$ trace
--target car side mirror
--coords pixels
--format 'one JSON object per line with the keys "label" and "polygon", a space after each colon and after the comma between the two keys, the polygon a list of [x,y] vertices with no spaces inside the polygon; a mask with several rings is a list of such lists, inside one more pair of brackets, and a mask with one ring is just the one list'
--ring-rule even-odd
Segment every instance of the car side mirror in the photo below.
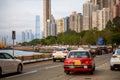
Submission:
{"label": "car side mirror", "polygon": [[14,56],[13,58],[16,59],[18,58]]}

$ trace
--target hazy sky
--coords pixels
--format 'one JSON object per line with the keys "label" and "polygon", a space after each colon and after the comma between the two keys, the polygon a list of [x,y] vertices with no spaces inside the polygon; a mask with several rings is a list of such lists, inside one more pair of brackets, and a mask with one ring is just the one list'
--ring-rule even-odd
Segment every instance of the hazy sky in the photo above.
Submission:
{"label": "hazy sky", "polygon": [[[7,36],[6,35],[10,36],[12,30],[15,30],[17,34],[17,39],[21,39],[21,32],[27,30],[32,29],[33,34],[35,31],[35,21],[36,15],[40,15],[40,26],[42,27],[41,29],[43,30],[43,0],[0,0],[0,38],[2,34],[3,35]],[[82,11],[83,3],[89,0],[51,0],[51,3],[52,13],[55,18],[56,19],[57,19],[68,16],[74,11],[76,11],[80,13],[84,12]]]}

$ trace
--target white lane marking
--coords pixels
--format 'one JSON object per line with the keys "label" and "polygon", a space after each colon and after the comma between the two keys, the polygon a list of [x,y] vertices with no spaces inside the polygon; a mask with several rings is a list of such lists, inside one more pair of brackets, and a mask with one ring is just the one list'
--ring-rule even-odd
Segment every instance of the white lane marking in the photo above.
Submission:
{"label": "white lane marking", "polygon": [[45,69],[50,69],[62,66],[63,65],[57,65],[53,66],[45,67]]}
{"label": "white lane marking", "polygon": [[56,66],[51,66],[43,68],[37,70],[31,71],[21,74],[13,76],[7,77],[7,79],[17,77],[23,76],[29,74],[35,73],[39,71],[40,70],[46,69],[50,69],[62,66],[63,65],[54,65]]}
{"label": "white lane marking", "polygon": [[30,71],[25,73],[13,76],[7,77],[7,79],[11,78],[18,77],[29,74],[36,73],[38,71],[36,70],[32,71]]}

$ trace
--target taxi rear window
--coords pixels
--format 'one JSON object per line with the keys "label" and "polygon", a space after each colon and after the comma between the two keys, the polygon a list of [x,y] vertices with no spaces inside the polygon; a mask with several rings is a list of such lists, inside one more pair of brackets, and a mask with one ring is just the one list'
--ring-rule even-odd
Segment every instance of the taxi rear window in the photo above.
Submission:
{"label": "taxi rear window", "polygon": [[84,51],[77,51],[75,52],[70,52],[68,58],[89,58],[90,56],[88,52]]}

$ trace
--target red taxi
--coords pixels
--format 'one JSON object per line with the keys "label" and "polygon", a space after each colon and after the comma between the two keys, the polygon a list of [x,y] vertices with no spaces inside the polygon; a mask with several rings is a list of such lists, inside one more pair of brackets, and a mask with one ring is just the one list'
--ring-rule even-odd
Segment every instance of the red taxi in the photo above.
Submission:
{"label": "red taxi", "polygon": [[93,73],[95,70],[95,64],[94,59],[88,50],[73,50],[69,52],[64,62],[64,71],[66,74],[70,74],[70,72],[79,72],[77,71],[84,72],[89,72],[90,74],[94,74]]}

